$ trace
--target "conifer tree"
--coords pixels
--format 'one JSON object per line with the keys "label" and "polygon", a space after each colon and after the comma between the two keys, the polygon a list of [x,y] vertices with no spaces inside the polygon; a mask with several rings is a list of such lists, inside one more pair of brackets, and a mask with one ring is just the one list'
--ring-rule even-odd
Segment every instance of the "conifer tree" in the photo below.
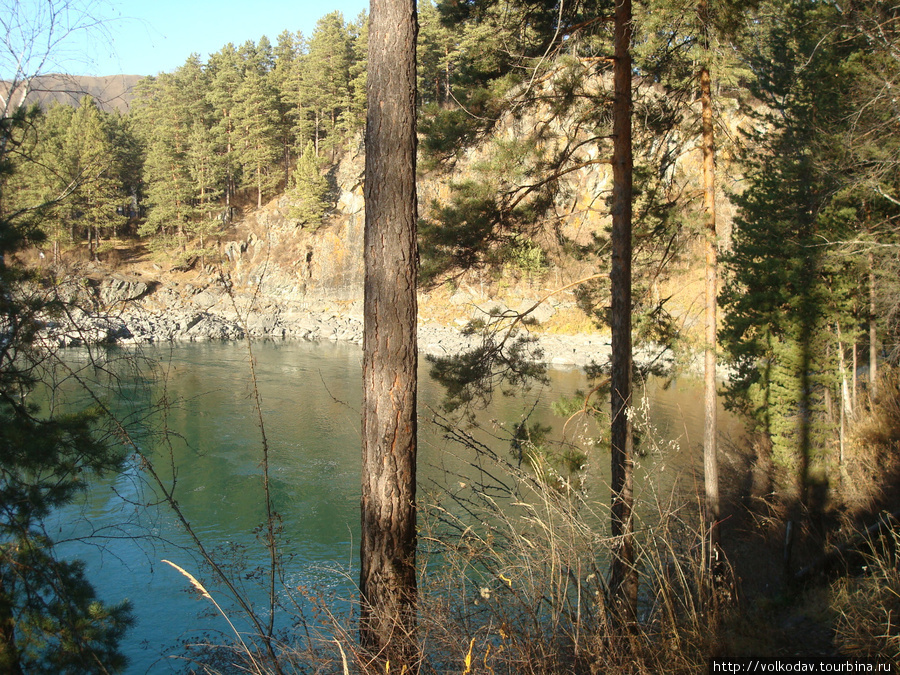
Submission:
{"label": "conifer tree", "polygon": [[[704,431],[703,450],[705,495],[704,518],[710,545],[706,550],[711,557],[718,536],[719,498],[717,431],[717,383],[716,379],[718,308],[718,241],[716,211],[716,129],[726,86],[735,84],[742,70],[735,54],[733,36],[739,32],[739,19],[754,3],[741,0],[717,1],[698,0],[694,2],[646,2],[638,5],[636,52],[640,70],[645,77],[665,88],[667,101],[678,122],[660,131],[661,135],[686,134],[699,136],[700,175],[692,177],[703,197],[699,207],[705,256],[704,381]],[[686,211],[692,207],[689,199],[681,199],[680,208]]]}
{"label": "conifer tree", "polygon": [[52,243],[54,264],[59,261],[60,245],[75,240],[75,216],[71,200],[58,201],[58,196],[68,194],[75,186],[70,183],[74,178],[67,155],[67,136],[75,110],[70,106],[55,104],[43,113],[36,111],[32,113],[29,127],[32,132],[18,142],[18,157],[10,157],[11,162],[18,166],[27,166],[27,170],[13,171],[5,178],[6,186],[3,207],[7,213],[28,209],[40,204],[46,205],[42,210],[44,236]]}
{"label": "conifer tree", "polygon": [[636,618],[638,588],[633,535],[633,483],[634,479],[633,432],[628,408],[632,407],[632,335],[631,324],[632,302],[631,286],[632,240],[632,177],[633,169],[632,146],[632,74],[631,70],[632,8],[630,0],[616,0],[614,18],[614,44],[613,161],[612,247],[610,324],[612,332],[611,379],[611,443],[612,535],[621,539],[611,563],[610,588],[613,601],[629,622]]}
{"label": "conifer tree", "polygon": [[6,206],[13,210],[30,209],[42,204],[43,227],[54,247],[54,261],[58,260],[60,243],[74,240],[87,234],[90,254],[94,256],[101,236],[114,232],[125,220],[118,212],[124,196],[125,166],[122,153],[117,150],[115,143],[117,137],[128,136],[118,129],[118,121],[98,109],[93,99],[85,96],[77,109],[59,104],[53,106],[45,113],[34,111],[27,149],[21,145],[19,163],[21,170],[15,172],[8,185],[10,196]]}
{"label": "conifer tree", "polygon": [[289,183],[294,148],[299,145],[294,127],[296,117],[294,85],[295,74],[299,69],[303,40],[302,33],[295,34],[285,30],[278,37],[274,53],[274,65],[269,74],[270,85],[276,93],[276,105],[278,117],[278,134],[280,139],[285,179],[285,186]]}
{"label": "conifer tree", "polygon": [[298,32],[294,38],[293,45],[294,57],[289,63],[286,59],[280,62],[284,65],[279,76],[279,88],[283,102],[287,110],[287,119],[291,125],[290,132],[296,147],[305,147],[306,141],[314,141],[314,119],[311,100],[306,99],[309,91],[305,83],[306,69],[305,63],[308,52],[308,43],[303,34]]}
{"label": "conifer tree", "polygon": [[215,109],[207,97],[211,84],[209,71],[197,54],[192,54],[175,73],[177,89],[183,99],[183,113],[185,126],[184,159],[187,176],[190,180],[187,199],[189,208],[186,213],[185,229],[190,233],[200,235],[201,241],[215,226],[215,204],[223,191],[224,164],[220,149],[219,140],[215,132]]}
{"label": "conifer tree", "polygon": [[186,228],[189,233],[199,237],[199,250],[205,254],[208,237],[220,230],[220,221],[217,217],[218,199],[222,193],[223,179],[223,171],[218,161],[217,146],[212,129],[201,119],[194,119],[187,141],[188,145],[187,157],[188,171],[194,187],[190,220],[186,224]]}
{"label": "conifer tree", "polygon": [[835,212],[852,213],[859,224],[856,239],[840,244],[849,255],[865,258],[864,275],[868,287],[867,338],[862,344],[868,351],[868,389],[870,396],[877,398],[879,359],[886,353],[895,363],[900,350],[900,294],[897,282],[900,277],[896,252],[900,244],[900,229],[896,224],[895,212],[900,205],[900,131],[896,123],[896,101],[892,94],[900,77],[900,19],[891,3],[875,2],[859,4],[839,2],[841,28],[866,45],[844,62],[841,78],[850,85],[845,92],[852,103],[851,123],[842,138],[832,146],[837,152],[832,165],[842,187],[835,200]]}
{"label": "conifer tree", "polygon": [[431,0],[425,0],[419,6],[420,36],[420,46],[418,50],[419,66],[419,94],[421,103],[449,104],[451,95],[451,79],[454,57],[458,57],[456,48],[459,38],[452,29],[442,23],[438,10]]}
{"label": "conifer tree", "polygon": [[761,20],[752,39],[751,64],[754,70],[754,93],[767,104],[766,125],[759,125],[746,165],[747,190],[734,198],[739,208],[733,236],[733,251],[725,259],[726,281],[721,298],[727,310],[721,337],[737,368],[727,390],[730,404],[746,413],[771,451],[784,480],[781,486],[794,489],[797,498],[807,503],[841,460],[832,443],[839,425],[829,401],[840,399],[843,336],[855,332],[852,306],[863,306],[863,296],[852,302],[853,279],[861,273],[839,248],[821,244],[845,239],[859,225],[846,209],[835,209],[841,178],[830,169],[834,160],[835,139],[842,137],[850,117],[842,68],[861,46],[840,29],[836,8],[804,0],[786,0],[773,3],[775,20]]}
{"label": "conifer tree", "polygon": [[103,115],[92,98],[85,96],[71,119],[66,141],[66,150],[69,160],[72,179],[78,186],[71,198],[72,208],[79,214],[78,221],[87,231],[90,255],[95,258],[101,234],[124,223],[122,216],[116,212],[122,200],[122,169],[116,163],[118,155],[112,144],[111,124],[105,122]]}
{"label": "conifer tree", "polygon": [[342,117],[344,124],[343,133],[349,136],[364,126],[366,113],[366,90],[368,55],[368,13],[363,10],[348,27],[348,31],[351,41],[351,60],[349,70],[349,88],[348,107]]}
{"label": "conifer tree", "polygon": [[[615,615],[626,623],[635,620],[637,604],[637,576],[633,535],[633,441],[629,413],[632,403],[632,229],[633,191],[631,57],[633,23],[631,2],[620,0],[613,7],[591,3],[534,7],[524,4],[477,3],[473,5],[442,2],[440,8],[445,21],[476,19],[494,30],[476,37],[484,42],[504,36],[502,49],[486,50],[470,63],[460,64],[469,71],[457,74],[458,81],[470,77],[495,86],[489,97],[481,87],[468,87],[468,96],[456,97],[464,106],[477,100],[482,107],[464,111],[480,121],[460,130],[466,135],[481,125],[482,130],[498,118],[499,108],[486,115],[483,111],[518,83],[523,93],[513,98],[518,109],[545,104],[559,121],[572,114],[575,128],[596,129],[596,138],[569,138],[564,150],[526,168],[531,173],[524,189],[512,189],[496,200],[481,193],[482,205],[470,200],[456,212],[474,236],[473,249],[491,241],[509,220],[502,200],[521,206],[524,197],[534,195],[532,218],[552,205],[560,176],[595,161],[582,159],[574,150],[594,142],[613,157],[612,229],[608,238],[612,253],[609,289],[611,309],[604,319],[609,321],[613,334],[611,396],[612,531],[617,543],[611,564],[610,593]],[[582,87],[590,68],[613,62],[612,130],[593,106],[593,117],[579,110],[579,102],[596,98],[601,109],[608,106],[608,99]],[[603,34],[604,18],[613,18],[613,58],[609,59],[609,36]],[[556,75],[552,95],[535,83]],[[476,232],[470,226],[475,222],[484,223]]]}
{"label": "conifer tree", "polygon": [[236,135],[239,151],[237,157],[242,169],[244,183],[256,189],[258,209],[262,206],[264,195],[271,194],[281,177],[277,167],[281,152],[277,95],[265,76],[261,75],[254,69],[250,69],[245,75],[238,94],[239,103],[235,109]]}
{"label": "conifer tree", "polygon": [[250,71],[254,71],[262,76],[266,76],[274,68],[275,62],[275,54],[273,46],[267,36],[263,35],[256,43],[249,41],[245,42],[240,49],[240,53],[243,57],[245,64],[245,72]]}
{"label": "conifer tree", "polygon": [[133,125],[141,131],[144,154],[142,169],[147,217],[138,232],[144,236],[159,237],[163,246],[171,236],[176,235],[182,252],[186,254],[188,237],[198,235],[202,240],[216,229],[216,203],[223,193],[227,196],[233,187],[232,155],[222,148],[227,141],[221,134],[224,125],[217,123],[218,110],[209,94],[213,89],[214,76],[195,53],[176,72],[142,80],[130,116]]}
{"label": "conifer tree", "polygon": [[[58,557],[45,519],[56,509],[71,502],[87,485],[86,477],[118,471],[125,460],[122,450],[104,442],[97,429],[97,414],[89,410],[64,414],[54,409],[42,411],[34,396],[53,358],[39,336],[42,325],[59,307],[38,276],[20,267],[14,256],[23,246],[42,242],[40,202],[10,210],[6,194],[13,172],[47,168],[30,164],[39,156],[32,153],[36,139],[25,130],[35,122],[36,111],[27,111],[7,96],[0,111],[0,370],[0,671],[11,674],[113,671],[124,668],[126,661],[117,644],[133,620],[127,603],[111,606],[100,602],[85,575],[83,563]],[[10,14],[10,23],[3,22],[7,48],[12,48],[20,36],[47,36],[54,47],[66,36],[53,29],[71,3],[63,3],[37,16],[20,13],[18,4]],[[27,68],[39,52],[42,65],[53,53],[40,51],[44,45],[31,41],[15,51],[18,61],[13,81],[29,83],[40,73]],[[58,129],[55,151],[64,154],[62,129]],[[49,29],[39,23],[44,17],[50,20]]]}
{"label": "conifer tree", "polygon": [[323,174],[324,161],[316,156],[312,141],[308,141],[306,147],[300,156],[291,178],[291,184],[288,194],[292,201],[291,216],[296,219],[301,227],[318,227],[328,207],[327,195],[330,188],[327,178]]}
{"label": "conifer tree", "polygon": [[318,156],[322,156],[324,150],[333,150],[340,139],[338,135],[338,124],[341,114],[349,107],[350,91],[351,41],[341,12],[331,12],[319,20],[309,42],[309,51],[304,60],[304,74],[303,78],[304,100],[312,112],[314,123],[313,139]]}
{"label": "conifer tree", "polygon": [[240,168],[237,156],[238,129],[236,115],[238,104],[236,97],[243,81],[243,72],[238,53],[233,44],[229,43],[210,57],[208,67],[210,82],[206,97],[213,108],[215,121],[213,128],[220,155],[220,163],[225,176],[225,193],[226,205],[230,206],[240,180]]}
{"label": "conifer tree", "polygon": [[162,243],[176,236],[182,251],[186,246],[184,226],[193,214],[191,204],[194,194],[188,161],[188,141],[191,131],[189,104],[175,74],[162,73],[156,77],[142,80],[138,96],[134,103],[134,115],[137,120],[145,150],[144,174],[147,217],[138,232],[144,236],[158,236]]}
{"label": "conifer tree", "polygon": [[416,551],[417,359],[416,327],[417,323],[416,73],[416,9],[414,0],[371,0],[366,148],[366,218],[364,242],[365,276],[363,366],[363,423],[360,573],[360,639],[364,648],[398,672],[415,671],[418,661]]}

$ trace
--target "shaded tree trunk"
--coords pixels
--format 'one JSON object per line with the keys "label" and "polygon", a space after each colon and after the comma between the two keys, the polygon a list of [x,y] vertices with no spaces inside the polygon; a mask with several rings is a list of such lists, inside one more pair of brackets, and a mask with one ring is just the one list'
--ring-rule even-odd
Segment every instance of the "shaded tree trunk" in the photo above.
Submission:
{"label": "shaded tree trunk", "polygon": [[869,390],[870,398],[873,399],[877,396],[877,351],[876,308],[875,268],[874,255],[871,251],[868,253],[869,279]]}
{"label": "shaded tree trunk", "polygon": [[364,255],[365,259],[363,449],[361,520],[362,524],[360,586],[361,597],[360,638],[362,645],[380,658],[389,659],[399,673],[403,665],[413,667],[416,660],[416,449],[417,347],[416,343],[417,211],[415,176],[416,146],[416,84],[415,51],[417,28],[415,0],[371,0],[367,105]]}
{"label": "shaded tree trunk", "polygon": [[614,119],[612,235],[611,296],[612,365],[611,372],[611,466],[612,500],[611,529],[613,536],[618,538],[617,548],[611,562],[610,592],[614,610],[621,619],[630,623],[636,617],[638,582],[635,561],[633,530],[633,432],[627,410],[632,404],[632,367],[631,278],[632,244],[632,135],[631,131],[632,83],[630,45],[632,34],[632,0],[616,0],[615,8],[614,89],[613,115]]}
{"label": "shaded tree trunk", "polygon": [[[702,133],[702,168],[704,190],[706,264],[705,269],[705,336],[704,391],[704,456],[705,522],[709,545],[708,554],[710,563],[714,560],[715,549],[718,544],[718,525],[720,510],[717,446],[716,348],[717,344],[717,243],[715,197],[715,150],[710,69],[705,63],[700,70],[701,123]],[[699,11],[704,37],[704,46],[708,55],[709,45],[708,35],[709,25],[708,0],[700,0]]]}
{"label": "shaded tree trunk", "polygon": [[260,163],[257,163],[256,169],[257,189],[258,194],[257,197],[257,208],[260,209],[262,208],[263,200],[262,171],[262,167]]}
{"label": "shaded tree trunk", "polygon": [[[15,584],[14,579],[4,580],[3,569],[0,569],[0,672],[7,673],[11,675],[21,675],[23,672],[20,661],[20,657],[16,637],[16,622],[13,613],[13,593],[7,587],[7,583]],[[0,256],[0,268],[2,268],[2,256]]]}

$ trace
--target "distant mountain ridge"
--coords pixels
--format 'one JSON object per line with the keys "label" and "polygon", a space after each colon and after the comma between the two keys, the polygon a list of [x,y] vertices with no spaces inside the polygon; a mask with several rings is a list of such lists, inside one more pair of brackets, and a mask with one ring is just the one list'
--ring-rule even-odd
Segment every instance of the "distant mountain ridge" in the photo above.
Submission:
{"label": "distant mountain ridge", "polygon": [[[89,95],[96,100],[100,108],[108,112],[117,111],[123,114],[127,112],[134,97],[134,86],[145,76],[133,75],[115,75],[98,77],[52,74],[37,77],[32,81],[25,104],[39,103],[44,108],[55,102],[75,106],[84,95]],[[6,94],[9,83],[0,81],[0,86]]]}

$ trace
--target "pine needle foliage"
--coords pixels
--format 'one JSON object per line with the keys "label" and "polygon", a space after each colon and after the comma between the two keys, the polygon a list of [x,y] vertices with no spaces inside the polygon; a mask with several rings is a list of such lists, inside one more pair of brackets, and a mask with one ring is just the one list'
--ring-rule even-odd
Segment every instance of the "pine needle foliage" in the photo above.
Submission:
{"label": "pine needle foliage", "polygon": [[[769,14],[756,23],[747,61],[754,73],[753,92],[766,106],[758,109],[744,158],[746,190],[732,197],[739,209],[734,228],[732,251],[724,257],[726,280],[720,299],[726,313],[720,337],[736,368],[727,389],[729,404],[749,417],[753,427],[771,445],[774,459],[784,478],[804,495],[809,487],[837,482],[836,468],[842,460],[837,443],[848,378],[846,364],[871,319],[868,310],[869,284],[863,283],[871,264],[865,256],[877,238],[884,246],[895,240],[896,232],[873,233],[885,200],[880,200],[871,163],[863,164],[853,158],[871,152],[857,135],[856,121],[872,101],[858,100],[853,76],[870,43],[851,26],[837,7],[801,0],[774,1]],[[878,181],[896,180],[896,172],[882,172]],[[884,147],[891,148],[896,141],[887,138]]]}
{"label": "pine needle foliage", "polygon": [[[73,501],[86,488],[88,477],[119,471],[125,459],[122,450],[105,442],[97,432],[98,413],[91,409],[64,415],[42,409],[35,401],[35,392],[46,379],[46,369],[52,358],[40,335],[41,326],[61,307],[42,279],[18,266],[12,255],[27,242],[40,242],[44,236],[32,219],[40,210],[0,214],[0,670],[9,673],[91,672],[120,669],[126,662],[117,645],[132,621],[128,602],[110,606],[98,601],[81,562],[59,560],[44,522],[53,511]],[[27,116],[22,112],[0,120],[0,178],[7,178],[12,168],[10,157]]]}
{"label": "pine needle foliage", "polygon": [[295,169],[291,177],[291,186],[287,194],[293,202],[290,213],[301,227],[317,228],[330,205],[329,197],[330,187],[328,180],[324,174],[325,162],[316,156],[313,143],[309,141],[299,158]]}

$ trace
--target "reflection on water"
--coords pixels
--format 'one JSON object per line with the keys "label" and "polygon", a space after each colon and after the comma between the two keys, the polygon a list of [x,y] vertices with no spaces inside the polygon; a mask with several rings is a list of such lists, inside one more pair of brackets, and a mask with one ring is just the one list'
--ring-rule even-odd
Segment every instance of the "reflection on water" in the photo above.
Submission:
{"label": "reflection on water", "polygon": [[[266,552],[254,532],[265,519],[260,470],[261,438],[253,403],[246,348],[236,344],[204,343],[155,348],[135,370],[134,352],[119,348],[106,352],[114,378],[98,378],[115,386],[103,400],[123,418],[135,423],[135,440],[173,493],[185,517],[210,550],[233,560],[245,574],[237,577],[249,587],[254,584],[248,573],[265,564]],[[361,352],[357,346],[331,343],[265,342],[253,346],[270,455],[272,499],[284,525],[280,551],[286,556],[287,585],[313,587],[351,598],[356,574],[359,525]],[[96,486],[83,504],[66,509],[56,524],[57,539],[73,539],[63,549],[88,561],[90,576],[105,600],[132,599],[138,620],[125,645],[133,673],[178,671],[184,662],[160,658],[160,652],[182,640],[195,639],[199,630],[228,632],[224,620],[210,612],[209,604],[186,590],[186,581],[159,560],[166,558],[207,579],[189,538],[167,508],[146,507],[160,500],[135,457],[126,473]],[[666,491],[679,475],[692,480],[702,465],[702,388],[700,382],[652,380],[645,385],[646,402],[638,407],[637,420],[645,452],[638,465],[638,484]],[[449,442],[429,420],[440,407],[442,391],[427,376],[428,364],[420,368],[420,495],[458,482],[468,469],[471,453]],[[553,401],[587,386],[582,372],[552,371],[548,383],[516,397],[498,396],[478,418],[487,430],[479,439],[504,438],[528,410],[560,438],[564,424],[552,411]],[[589,447],[584,481],[593,499],[608,504],[608,456],[601,443]],[[564,426],[566,437],[573,441],[583,428],[573,421]],[[738,434],[737,425],[723,414],[723,433]],[[73,351],[71,364],[85,366],[86,354]],[[493,440],[498,453],[508,457],[508,443]],[[146,415],[149,404],[161,404],[161,411]],[[90,534],[99,535],[90,542],[78,539]],[[586,432],[603,435],[596,425]]]}

